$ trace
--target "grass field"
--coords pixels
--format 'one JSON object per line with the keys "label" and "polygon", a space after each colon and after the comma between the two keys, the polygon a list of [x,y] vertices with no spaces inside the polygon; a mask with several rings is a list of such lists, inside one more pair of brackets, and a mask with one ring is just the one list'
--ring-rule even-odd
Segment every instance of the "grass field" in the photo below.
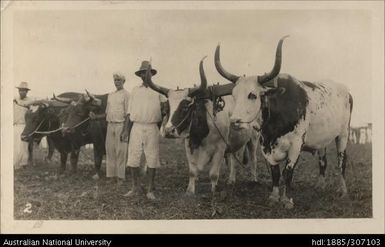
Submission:
{"label": "grass field", "polygon": [[[49,164],[42,162],[46,150],[35,149],[35,166],[16,170],[14,175],[14,218],[27,220],[70,219],[107,219],[112,220],[135,219],[212,219],[212,211],[210,201],[210,184],[208,176],[208,167],[200,174],[196,196],[192,197],[183,196],[188,182],[188,166],[186,162],[184,148],[180,141],[162,139],[161,144],[161,160],[162,168],[158,170],[156,182],[157,187],[156,194],[158,198],[154,201],[150,201],[145,198],[144,193],[136,198],[128,199],[122,196],[130,187],[130,177],[120,186],[104,177],[97,182],[91,179],[93,164],[92,150],[83,149],[80,155],[77,174],[71,174],[67,163],[68,171],[62,176],[57,176],[57,169],[59,165],[59,154],[55,151],[53,161]],[[258,175],[259,183],[249,182],[249,170],[237,165],[237,181],[232,193],[228,193],[226,197],[218,197],[218,213],[213,218],[234,219],[289,218],[368,218],[372,217],[372,155],[371,144],[349,144],[347,152],[349,156],[346,174],[348,191],[348,197],[341,199],[336,192],[339,184],[335,148],[333,144],[329,147],[328,152],[327,185],[325,189],[316,188],[318,176],[318,157],[307,153],[302,153],[294,174],[293,185],[295,192],[295,208],[290,210],[286,209],[280,204],[269,206],[267,200],[271,187],[271,179],[265,161],[258,152]],[[223,164],[219,184],[219,191],[225,191],[228,168]],[[145,184],[145,177],[141,176],[142,188]],[[101,170],[106,171],[104,162]]]}

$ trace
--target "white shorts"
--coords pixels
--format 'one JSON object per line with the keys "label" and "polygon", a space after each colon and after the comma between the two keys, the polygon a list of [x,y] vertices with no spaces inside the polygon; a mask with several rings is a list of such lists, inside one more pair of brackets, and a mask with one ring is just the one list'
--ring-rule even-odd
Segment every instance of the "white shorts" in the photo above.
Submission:
{"label": "white shorts", "polygon": [[139,167],[142,153],[144,152],[147,168],[160,168],[159,153],[159,131],[158,127],[156,123],[150,124],[144,124],[135,122],[131,130],[129,143],[128,148],[128,154],[127,167]]}

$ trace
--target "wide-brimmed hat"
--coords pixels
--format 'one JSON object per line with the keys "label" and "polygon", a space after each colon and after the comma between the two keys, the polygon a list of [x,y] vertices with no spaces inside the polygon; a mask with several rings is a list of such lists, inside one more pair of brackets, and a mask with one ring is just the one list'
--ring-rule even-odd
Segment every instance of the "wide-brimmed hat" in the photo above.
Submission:
{"label": "wide-brimmed hat", "polygon": [[29,89],[28,84],[27,82],[21,82],[19,86],[15,88],[21,89],[30,90],[32,89]]}
{"label": "wide-brimmed hat", "polygon": [[[141,76],[139,75],[143,72],[146,72],[150,65],[150,62],[148,61],[142,61],[142,63],[138,71],[137,71],[134,73],[138,76]],[[151,68],[151,72],[153,76],[154,75],[158,72],[156,70]]]}

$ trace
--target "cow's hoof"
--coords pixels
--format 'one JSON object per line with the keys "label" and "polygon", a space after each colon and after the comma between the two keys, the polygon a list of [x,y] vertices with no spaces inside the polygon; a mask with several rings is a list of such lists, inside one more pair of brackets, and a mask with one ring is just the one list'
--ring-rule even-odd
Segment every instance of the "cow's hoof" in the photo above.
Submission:
{"label": "cow's hoof", "polygon": [[256,184],[260,184],[259,180],[256,178],[250,178],[249,182]]}
{"label": "cow's hoof", "polygon": [[234,185],[235,184],[235,180],[230,179],[229,180],[228,179],[226,183],[228,184],[226,185]]}
{"label": "cow's hoof", "polygon": [[190,191],[186,191],[183,195],[184,198],[194,198],[195,197],[195,193]]}
{"label": "cow's hoof", "polygon": [[286,209],[293,209],[294,207],[294,203],[292,198],[282,197],[281,200],[281,202]]}
{"label": "cow's hoof", "polygon": [[279,195],[277,195],[271,194],[268,199],[268,205],[270,206],[277,205],[275,204],[279,203]]}
{"label": "cow's hoof", "polygon": [[92,176],[92,179],[95,180],[99,180],[100,178],[98,174],[96,174]]}
{"label": "cow's hoof", "polygon": [[49,164],[51,164],[52,161],[53,160],[47,157],[44,158],[44,163]]}
{"label": "cow's hoof", "polygon": [[214,218],[216,216],[221,216],[223,213],[223,209],[222,209],[219,207],[215,206],[215,208],[214,206],[212,210],[211,217]]}
{"label": "cow's hoof", "polygon": [[214,217],[223,215],[224,210],[220,207],[214,202],[212,202],[212,211],[211,215],[212,219]]}
{"label": "cow's hoof", "polygon": [[157,200],[156,199],[155,194],[153,192],[150,192],[146,193],[146,198],[151,201]]}
{"label": "cow's hoof", "polygon": [[337,193],[340,197],[344,197],[347,196],[347,189],[345,187],[342,187],[338,188],[336,192],[337,192]]}
{"label": "cow's hoof", "polygon": [[225,201],[228,197],[232,195],[232,191],[231,190],[229,194],[228,192],[224,190],[220,192],[219,195],[219,200],[221,201]]}
{"label": "cow's hoof", "polygon": [[316,186],[317,189],[324,190],[326,188],[326,184],[325,177],[320,176],[318,179]]}
{"label": "cow's hoof", "polygon": [[345,199],[349,196],[348,195],[347,191],[341,188],[337,190],[337,196],[341,199]]}
{"label": "cow's hoof", "polygon": [[347,199],[348,198],[348,194],[346,193],[341,193],[340,195],[340,199]]}

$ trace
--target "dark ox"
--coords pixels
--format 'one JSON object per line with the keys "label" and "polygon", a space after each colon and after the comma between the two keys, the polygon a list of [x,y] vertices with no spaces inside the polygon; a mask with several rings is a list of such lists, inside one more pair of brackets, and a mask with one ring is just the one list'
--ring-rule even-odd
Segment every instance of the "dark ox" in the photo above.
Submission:
{"label": "dark ox", "polygon": [[147,71],[145,81],[152,89],[166,96],[169,100],[170,110],[169,118],[166,124],[161,126],[161,134],[169,138],[184,138],[187,159],[189,164],[189,181],[186,193],[195,194],[195,182],[198,176],[198,172],[203,170],[205,166],[211,163],[211,168],[209,174],[211,182],[211,187],[213,203],[221,165],[226,154],[226,161],[231,163],[231,172],[229,182],[231,183],[235,182],[234,157],[229,155],[232,153],[237,157],[238,161],[242,160],[245,147],[247,147],[250,154],[251,171],[254,182],[256,179],[256,158],[257,132],[251,129],[234,132],[230,128],[230,118],[233,107],[233,101],[231,96],[225,97],[225,105],[223,110],[214,114],[214,106],[212,98],[221,95],[223,90],[231,92],[232,86],[224,88],[220,86],[212,87],[207,88],[207,82],[203,67],[203,58],[199,66],[201,81],[200,87],[178,90],[172,90],[157,85],[152,82],[150,70]]}
{"label": "dark ox", "polygon": [[[270,73],[259,76],[237,76],[224,70],[220,62],[220,48],[218,44],[215,54],[215,63],[217,70],[221,75],[235,84],[232,94],[235,100],[235,108],[231,120],[235,127],[239,129],[247,129],[253,127],[261,132],[260,142],[263,155],[271,165],[273,189],[269,199],[274,202],[281,200],[287,208],[291,208],[295,205],[288,194],[292,193],[290,188],[294,169],[301,151],[321,151],[320,160],[320,171],[323,176],[326,166],[325,147],[334,140],[337,147],[338,166],[341,171],[341,187],[342,195],[346,195],[347,191],[345,181],[346,151],[353,100],[347,89],[344,85],[330,82],[312,82],[301,81],[288,74],[279,74],[282,60],[282,44],[285,37],[278,42],[274,67]],[[285,181],[282,196],[279,198],[279,181],[280,177],[279,162],[286,159],[286,165],[282,173]]]}
{"label": "dark ox", "polygon": [[[35,139],[40,139],[44,136],[47,136],[47,140],[49,147],[49,154],[47,158],[50,160],[50,156],[52,156],[55,147],[59,152],[61,157],[60,173],[65,170],[68,153],[71,153],[71,166],[76,169],[77,159],[79,152],[80,146],[75,145],[70,138],[63,137],[60,130],[61,124],[64,120],[66,116],[65,109],[68,105],[68,104],[55,101],[56,100],[40,100],[32,103],[25,115],[26,125],[22,133],[21,138],[24,141],[29,141]],[[61,97],[76,98],[80,96],[80,94],[74,93],[65,93],[60,95]]]}
{"label": "dark ox", "polygon": [[[30,136],[32,137],[26,139],[22,132],[22,134],[20,137],[22,141],[28,142],[28,163],[29,165],[33,165],[33,149],[34,143],[40,144],[41,141],[44,136],[40,134],[35,134]],[[48,147],[48,153],[46,157],[43,159],[47,162],[51,162],[54,151],[54,145],[51,138],[47,137],[46,139]],[[26,105],[19,104],[16,100],[14,102],[18,105],[22,107],[24,107],[28,109],[25,116],[26,122],[27,124],[27,114],[33,104],[33,103]],[[31,124],[27,125],[30,126],[30,125]],[[37,127],[37,126],[38,125],[34,126]]]}
{"label": "dark ox", "polygon": [[104,95],[94,96],[88,93],[83,95],[76,101],[72,101],[70,105],[66,110],[68,114],[66,120],[63,124],[62,134],[77,142],[86,143],[92,143],[93,145],[94,158],[95,172],[94,179],[100,179],[100,169],[103,156],[105,153],[105,143],[106,139],[107,123],[105,119],[90,120],[88,116],[91,111],[97,114],[105,112],[107,101],[107,94]]}

